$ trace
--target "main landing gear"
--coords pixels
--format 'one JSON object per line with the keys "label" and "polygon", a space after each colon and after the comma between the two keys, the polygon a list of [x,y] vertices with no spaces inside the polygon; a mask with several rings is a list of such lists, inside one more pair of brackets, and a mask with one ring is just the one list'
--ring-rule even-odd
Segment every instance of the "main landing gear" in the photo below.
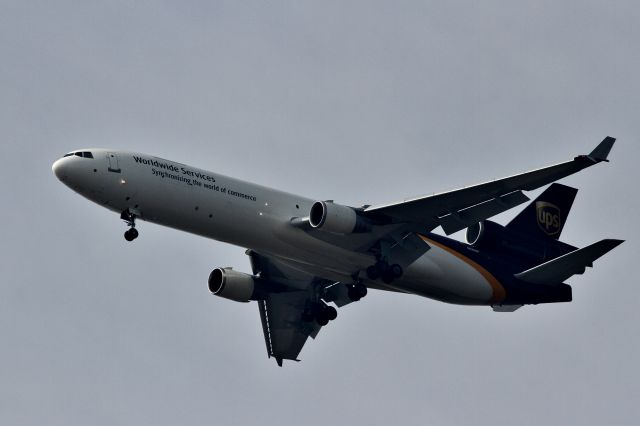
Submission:
{"label": "main landing gear", "polygon": [[318,325],[323,326],[327,325],[331,321],[337,319],[337,310],[332,306],[330,306],[325,303],[321,301],[319,302],[314,302],[307,306],[303,312],[303,320],[307,322],[316,321]]}
{"label": "main landing gear", "polygon": [[394,280],[401,277],[403,273],[402,267],[398,264],[390,264],[385,260],[378,260],[375,264],[370,266],[366,269],[367,277],[372,280],[377,280],[378,278],[382,278],[382,281],[387,284],[391,284]]}
{"label": "main landing gear", "polygon": [[347,286],[347,293],[350,300],[355,302],[359,300],[367,295],[367,287],[358,281],[353,284]]}
{"label": "main landing gear", "polygon": [[136,239],[139,235],[138,231],[135,228],[135,221],[136,215],[131,212],[127,209],[121,213],[121,219],[125,221],[130,228],[124,233],[124,238],[128,241],[132,241]]}

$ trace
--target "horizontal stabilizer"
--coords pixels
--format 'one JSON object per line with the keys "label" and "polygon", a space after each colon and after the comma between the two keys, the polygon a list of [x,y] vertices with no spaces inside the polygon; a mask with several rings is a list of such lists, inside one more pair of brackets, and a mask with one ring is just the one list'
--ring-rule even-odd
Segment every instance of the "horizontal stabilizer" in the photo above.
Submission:
{"label": "horizontal stabilizer", "polygon": [[530,283],[539,284],[548,284],[550,285],[559,284],[573,275],[584,273],[586,267],[591,267],[593,262],[623,242],[623,240],[609,239],[605,239],[586,247],[581,248],[520,273],[513,275],[519,279]]}

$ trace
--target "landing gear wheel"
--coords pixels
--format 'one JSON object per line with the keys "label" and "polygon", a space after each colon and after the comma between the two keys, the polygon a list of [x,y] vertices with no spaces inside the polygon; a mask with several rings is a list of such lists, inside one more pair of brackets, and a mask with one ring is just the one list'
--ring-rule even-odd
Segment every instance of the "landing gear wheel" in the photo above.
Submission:
{"label": "landing gear wheel", "polygon": [[131,228],[124,233],[124,238],[128,241],[132,241],[138,237],[138,232],[135,228]]}
{"label": "landing gear wheel", "polygon": [[[370,266],[366,268],[366,273],[368,278],[372,280],[376,280],[382,278],[384,282],[388,283],[395,278],[397,273],[402,274],[402,268],[396,264],[389,266],[388,262],[384,260],[378,260],[375,264]],[[392,268],[394,272],[389,272]]]}
{"label": "landing gear wheel", "polygon": [[356,293],[355,286],[348,286],[348,291],[347,289],[349,299],[354,302],[360,300],[360,296]]}
{"label": "landing gear wheel", "polygon": [[329,321],[329,317],[328,313],[326,309],[321,309],[316,316],[316,321],[318,325],[323,326],[327,325]]}
{"label": "landing gear wheel", "polygon": [[128,209],[122,212],[120,218],[126,222],[130,229],[127,230],[124,234],[124,236],[127,241],[132,241],[137,238],[139,234],[135,227],[135,223],[136,215]]}
{"label": "landing gear wheel", "polygon": [[366,286],[360,283],[356,283],[358,284],[348,286],[348,296],[351,301],[358,301],[362,298],[366,296],[368,291]]}
{"label": "landing gear wheel", "polygon": [[376,280],[380,277],[380,273],[378,269],[375,265],[370,265],[372,266],[367,267],[366,272],[368,278],[372,280]]}
{"label": "landing gear wheel", "polygon": [[389,268],[391,273],[395,279],[400,278],[403,274],[403,268],[398,264],[392,264]]}
{"label": "landing gear wheel", "polygon": [[366,286],[360,283],[359,283],[354,286],[355,293],[360,297],[358,298],[362,298],[366,296],[368,292],[368,290]]}
{"label": "landing gear wheel", "polygon": [[382,275],[382,281],[386,284],[390,284],[393,282],[394,278],[394,276],[391,270],[389,269],[387,269]]}
{"label": "landing gear wheel", "polygon": [[337,310],[332,306],[327,306],[325,309],[329,321],[332,321],[336,319],[337,317]]}
{"label": "landing gear wheel", "polygon": [[379,276],[382,276],[389,268],[388,262],[384,261],[385,260],[380,260],[379,262],[378,260],[374,266],[377,270],[379,274]]}
{"label": "landing gear wheel", "polygon": [[302,320],[306,322],[310,322],[313,321],[314,317],[314,314],[313,309],[309,308],[305,308],[305,309],[302,314]]}

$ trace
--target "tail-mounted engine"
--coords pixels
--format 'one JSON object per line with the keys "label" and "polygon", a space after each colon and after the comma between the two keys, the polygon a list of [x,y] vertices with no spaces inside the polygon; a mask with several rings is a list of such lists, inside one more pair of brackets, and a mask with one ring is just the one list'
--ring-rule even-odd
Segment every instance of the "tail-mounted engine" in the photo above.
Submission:
{"label": "tail-mounted engine", "polygon": [[503,248],[518,249],[522,246],[528,246],[536,251],[537,248],[535,242],[532,246],[532,241],[524,235],[518,234],[511,232],[503,226],[489,220],[484,220],[467,228],[467,232],[465,238],[468,244],[477,248],[488,249],[498,249]]}
{"label": "tail-mounted engine", "polygon": [[498,244],[504,237],[504,227],[491,221],[482,221],[468,227],[465,236],[466,242],[470,245],[478,247],[486,247]]}
{"label": "tail-mounted engine", "polygon": [[486,220],[468,227],[466,233],[466,240],[469,245],[479,249],[497,252],[516,253],[521,256],[539,261],[549,258],[553,258],[568,253],[576,248],[556,240],[548,238],[544,239],[518,232],[491,221]]}
{"label": "tail-mounted engine", "polygon": [[346,234],[367,232],[371,230],[371,223],[366,219],[358,215],[357,211],[350,207],[341,205],[328,201],[317,201],[312,205],[309,216],[309,222],[312,227],[324,231],[339,234]]}

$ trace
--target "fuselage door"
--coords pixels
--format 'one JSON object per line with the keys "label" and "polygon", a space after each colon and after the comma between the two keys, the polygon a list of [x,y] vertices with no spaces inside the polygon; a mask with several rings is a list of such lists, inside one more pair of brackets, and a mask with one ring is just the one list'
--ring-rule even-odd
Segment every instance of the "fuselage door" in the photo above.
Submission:
{"label": "fuselage door", "polygon": [[108,154],[107,152],[108,170],[109,172],[120,173],[121,173],[121,169],[120,169],[117,155],[115,153],[109,152]]}

